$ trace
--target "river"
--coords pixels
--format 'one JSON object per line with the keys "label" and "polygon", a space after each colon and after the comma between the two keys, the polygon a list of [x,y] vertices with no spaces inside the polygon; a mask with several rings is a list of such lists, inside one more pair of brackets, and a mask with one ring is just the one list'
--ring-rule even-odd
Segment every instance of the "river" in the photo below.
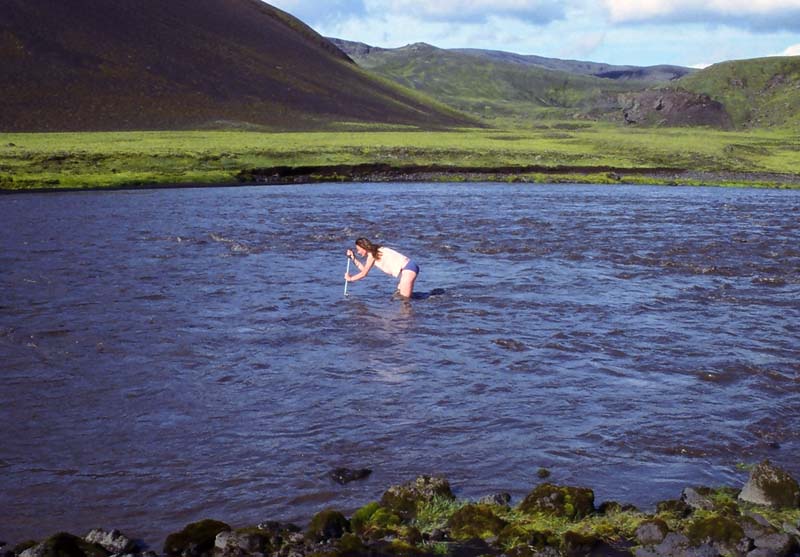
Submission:
{"label": "river", "polygon": [[[632,186],[462,184],[337,184],[6,195],[0,197],[0,374],[0,538],[10,543],[66,530],[81,535],[93,527],[117,528],[160,549],[166,535],[197,519],[215,518],[239,527],[270,519],[304,523],[325,506],[349,512],[379,497],[388,486],[425,474],[445,475],[463,499],[507,490],[515,503],[539,482],[538,469],[550,469],[550,482],[592,487],[598,502],[611,499],[648,509],[691,485],[743,485],[747,465],[766,459],[800,476],[800,191]],[[343,293],[346,250],[361,235],[412,256],[421,266],[415,299],[408,304],[391,299],[397,280],[376,270]],[[339,466],[373,469],[371,477],[341,487],[327,476]]]}

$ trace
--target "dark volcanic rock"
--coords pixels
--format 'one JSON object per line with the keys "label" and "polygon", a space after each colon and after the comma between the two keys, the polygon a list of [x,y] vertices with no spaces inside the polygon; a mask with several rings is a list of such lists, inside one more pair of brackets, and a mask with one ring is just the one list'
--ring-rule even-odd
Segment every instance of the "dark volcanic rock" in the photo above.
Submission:
{"label": "dark volcanic rock", "polygon": [[646,126],[706,126],[723,129],[732,129],[733,121],[724,106],[706,95],[693,93],[680,89],[659,89],[619,95],[619,101],[622,108],[622,116],[626,124],[634,124]]}
{"label": "dark volcanic rock", "polygon": [[336,482],[343,485],[350,482],[367,478],[372,472],[372,470],[365,468],[359,469],[337,468],[328,473],[331,479]]}

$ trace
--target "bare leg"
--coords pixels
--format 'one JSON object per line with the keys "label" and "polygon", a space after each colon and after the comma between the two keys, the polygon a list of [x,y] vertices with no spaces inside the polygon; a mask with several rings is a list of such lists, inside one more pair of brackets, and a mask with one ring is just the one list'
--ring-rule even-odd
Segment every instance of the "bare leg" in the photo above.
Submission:
{"label": "bare leg", "polygon": [[398,291],[401,296],[410,299],[413,293],[414,284],[417,277],[417,273],[407,269],[402,271],[401,271],[399,284],[398,285]]}

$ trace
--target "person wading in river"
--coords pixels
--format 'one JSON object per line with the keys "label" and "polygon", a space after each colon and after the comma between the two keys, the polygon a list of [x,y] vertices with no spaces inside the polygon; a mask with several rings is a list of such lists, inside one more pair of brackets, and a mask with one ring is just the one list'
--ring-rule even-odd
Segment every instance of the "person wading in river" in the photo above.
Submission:
{"label": "person wading in river", "polygon": [[347,255],[354,263],[360,272],[354,275],[345,272],[344,278],[348,283],[360,280],[367,276],[372,267],[376,266],[384,272],[395,277],[399,277],[397,292],[403,298],[410,299],[413,293],[414,284],[419,272],[419,266],[412,260],[406,256],[390,248],[374,244],[364,237],[356,239],[356,251],[359,256],[367,258],[363,263],[356,258],[352,250],[347,249]]}

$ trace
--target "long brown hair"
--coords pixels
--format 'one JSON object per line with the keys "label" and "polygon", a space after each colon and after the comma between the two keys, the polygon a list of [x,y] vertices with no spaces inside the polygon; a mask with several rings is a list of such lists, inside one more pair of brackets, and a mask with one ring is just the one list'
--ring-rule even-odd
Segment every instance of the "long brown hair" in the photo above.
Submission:
{"label": "long brown hair", "polygon": [[362,237],[355,241],[356,246],[360,247],[371,253],[376,260],[380,259],[380,255],[379,250],[381,247],[380,245],[374,244],[366,238]]}

